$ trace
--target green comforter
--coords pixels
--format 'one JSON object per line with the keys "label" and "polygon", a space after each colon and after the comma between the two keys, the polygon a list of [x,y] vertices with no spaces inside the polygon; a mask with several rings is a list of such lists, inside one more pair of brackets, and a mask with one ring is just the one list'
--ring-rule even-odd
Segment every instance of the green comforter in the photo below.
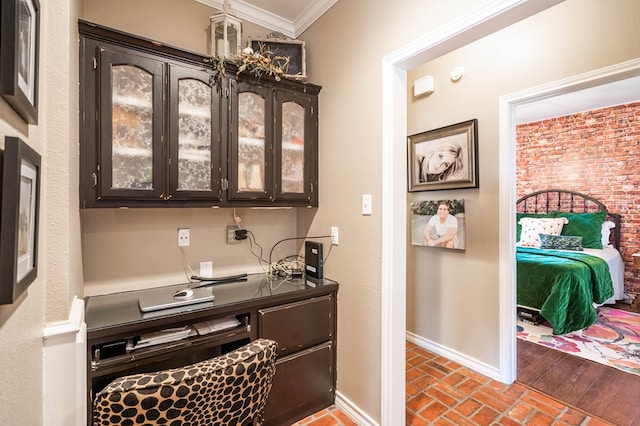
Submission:
{"label": "green comforter", "polygon": [[539,309],[541,313],[552,325],[554,334],[563,334],[586,328],[596,321],[596,312],[592,302],[601,303],[611,297],[614,292],[608,265],[603,259],[580,252],[574,252],[521,247],[517,247],[516,257],[517,261],[517,304]]}

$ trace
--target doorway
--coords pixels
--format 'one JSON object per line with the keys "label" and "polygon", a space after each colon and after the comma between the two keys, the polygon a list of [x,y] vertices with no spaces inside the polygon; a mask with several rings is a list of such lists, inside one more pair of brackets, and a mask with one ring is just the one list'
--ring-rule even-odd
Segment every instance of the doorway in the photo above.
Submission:
{"label": "doorway", "polygon": [[[405,152],[407,101],[407,70],[436,58],[557,4],[563,0],[513,0],[498,2],[491,2],[450,24],[438,29],[384,57],[382,61],[382,153],[383,157],[382,172],[382,255],[381,288],[382,295],[381,344],[381,425],[393,425],[405,417],[405,392],[406,278],[406,233],[395,231],[406,228],[405,203],[397,202],[406,198],[405,178],[407,169]],[[509,271],[515,269],[506,267],[506,275],[501,271],[501,295],[508,303],[501,303],[500,318],[514,317],[510,324],[500,324],[500,362],[503,381],[508,382],[515,380],[515,315],[509,315],[509,309],[515,310],[515,298],[511,289],[505,296],[503,282],[509,282]],[[511,198],[508,190],[501,193],[500,200]],[[500,258],[502,263],[505,257],[501,250]]]}
{"label": "doorway", "polygon": [[[543,120],[548,118],[565,116],[581,112],[635,102],[640,99],[640,60],[633,60],[607,67],[541,86],[528,89],[517,93],[500,97],[500,136],[499,149],[502,161],[508,161],[510,177],[508,188],[501,192],[500,206],[501,216],[506,219],[501,224],[501,235],[510,234],[510,239],[501,243],[508,245],[508,250],[501,251],[500,263],[501,267],[501,276],[512,277],[510,281],[501,281],[501,290],[511,288],[515,297],[515,253],[511,254],[510,250],[515,250],[515,238],[513,234],[515,218],[515,170],[516,126],[523,123]],[[516,321],[514,301],[503,299],[500,306],[506,305],[512,313],[510,317],[501,316],[501,323],[509,324],[511,335],[508,339],[516,342]]]}

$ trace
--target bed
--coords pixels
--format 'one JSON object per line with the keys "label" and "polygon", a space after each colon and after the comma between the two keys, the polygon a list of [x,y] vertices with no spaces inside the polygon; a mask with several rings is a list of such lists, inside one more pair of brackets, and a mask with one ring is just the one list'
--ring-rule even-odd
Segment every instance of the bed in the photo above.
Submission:
{"label": "bed", "polygon": [[538,311],[552,325],[554,334],[563,334],[589,327],[596,319],[596,307],[603,304],[611,304],[624,298],[624,266],[620,252],[620,215],[608,212],[604,204],[588,195],[566,190],[548,189],[529,194],[519,199],[516,204],[516,214],[517,304],[519,308]]}

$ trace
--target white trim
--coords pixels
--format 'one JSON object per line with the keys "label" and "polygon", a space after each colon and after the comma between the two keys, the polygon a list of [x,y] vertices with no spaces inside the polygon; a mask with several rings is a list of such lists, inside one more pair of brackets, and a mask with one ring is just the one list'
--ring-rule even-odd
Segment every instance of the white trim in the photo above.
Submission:
{"label": "white trim", "polygon": [[500,202],[499,206],[500,228],[499,278],[500,294],[500,347],[506,349],[500,350],[501,368],[500,382],[510,383],[515,380],[517,372],[516,333],[516,318],[514,314],[516,303],[516,289],[514,284],[516,280],[515,245],[515,152],[516,126],[515,109],[520,105],[633,77],[640,76],[640,59],[632,60],[539,86],[502,96],[499,100],[499,154],[500,174]]}
{"label": "white trim", "polygon": [[[296,38],[318,19],[339,0],[315,0],[298,16],[292,20],[280,16],[241,0],[234,0],[230,2],[231,9],[230,13],[238,18],[243,19],[268,29],[279,32],[291,38]],[[222,10],[223,6],[223,0],[194,0],[218,10]]]}
{"label": "white trim", "polygon": [[441,345],[437,343],[407,331],[406,334],[406,339],[420,347],[431,352],[456,362],[468,368],[492,379],[500,381],[500,373],[499,369],[464,354]]}
{"label": "white trim", "polygon": [[67,426],[71,425],[82,426],[86,424],[87,414],[87,399],[86,376],[87,372],[86,355],[86,325],[84,321],[84,300],[74,297],[68,320],[46,325],[43,331],[43,417],[47,426]]}
{"label": "white trim", "polygon": [[[404,376],[405,344],[398,344],[406,338],[406,218],[405,203],[398,202],[406,197],[405,181],[406,177],[406,119],[403,123],[399,118],[406,117],[407,95],[406,70],[424,63],[557,4],[563,0],[496,0],[487,2],[479,8],[384,57],[382,63],[382,244],[381,291],[382,295],[381,342],[381,425],[395,425],[405,418],[405,383]],[[502,360],[509,357],[502,354],[514,352],[513,347],[501,340],[500,357],[502,370],[514,367],[502,364]],[[402,380],[395,377],[400,369]]]}
{"label": "white trim", "polygon": [[515,339],[516,327],[516,317],[515,313],[516,297],[515,284],[516,280],[515,261],[515,146],[508,141],[515,140],[515,126],[503,126],[502,123],[514,123],[514,110],[503,106],[500,100],[499,113],[499,242],[499,318],[500,364],[501,368],[499,380],[504,383],[511,383],[516,379],[517,343]]}
{"label": "white trim", "polygon": [[293,24],[294,32],[292,37],[296,38],[308,28],[339,0],[316,0],[311,3],[309,7],[302,12],[299,16],[294,19]]}
{"label": "white trim", "polygon": [[405,391],[406,376],[405,372],[406,346],[404,339],[404,331],[406,327],[406,236],[404,231],[407,225],[406,204],[406,123],[407,101],[406,88],[407,84],[406,71],[395,67],[389,62],[383,61],[383,77],[382,114],[383,118],[382,171],[382,253],[381,278],[382,282],[381,295],[382,300],[381,319],[381,346],[382,350],[381,363],[381,425],[400,424],[401,419],[405,419]]}
{"label": "white trim", "polygon": [[46,341],[59,338],[66,338],[70,336],[75,337],[77,333],[80,329],[84,320],[84,301],[76,297],[75,296],[70,310],[69,319],[62,321],[46,325],[43,331],[43,339]]}
{"label": "white trim", "polygon": [[358,407],[351,401],[344,396],[340,391],[336,391],[335,405],[341,410],[352,420],[359,426],[379,426],[374,420]]}

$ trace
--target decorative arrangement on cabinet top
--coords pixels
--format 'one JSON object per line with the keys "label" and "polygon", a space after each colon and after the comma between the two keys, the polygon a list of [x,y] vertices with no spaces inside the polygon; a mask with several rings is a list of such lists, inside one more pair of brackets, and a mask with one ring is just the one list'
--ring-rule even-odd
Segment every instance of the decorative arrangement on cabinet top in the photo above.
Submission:
{"label": "decorative arrangement on cabinet top", "polygon": [[216,73],[215,81],[218,85],[226,75],[225,67],[225,63],[230,63],[238,67],[236,74],[240,74],[246,72],[254,76],[258,79],[266,75],[272,77],[278,82],[286,74],[290,58],[286,56],[279,56],[270,51],[265,44],[260,43],[258,52],[254,52],[253,48],[249,47],[244,48],[240,55],[227,57],[219,56],[213,56],[205,58],[205,62],[212,64]]}

